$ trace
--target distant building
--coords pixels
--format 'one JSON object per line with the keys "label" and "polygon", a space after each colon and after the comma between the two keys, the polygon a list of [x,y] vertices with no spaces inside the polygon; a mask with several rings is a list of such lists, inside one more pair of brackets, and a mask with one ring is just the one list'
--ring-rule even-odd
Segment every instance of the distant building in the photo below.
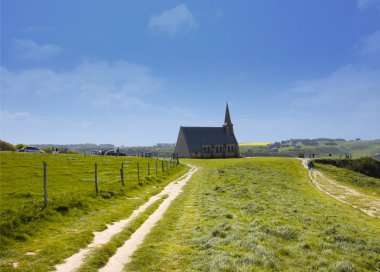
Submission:
{"label": "distant building", "polygon": [[226,106],[225,120],[222,127],[185,127],[181,126],[180,128],[175,150],[179,157],[184,158],[235,158],[240,157],[239,146],[234,133],[229,111],[228,104]]}

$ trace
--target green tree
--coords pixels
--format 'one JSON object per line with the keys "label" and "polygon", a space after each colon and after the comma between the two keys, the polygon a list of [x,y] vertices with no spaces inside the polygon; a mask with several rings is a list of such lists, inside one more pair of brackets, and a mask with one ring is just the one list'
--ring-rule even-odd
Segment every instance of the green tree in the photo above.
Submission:
{"label": "green tree", "polygon": [[15,148],[12,144],[2,140],[0,140],[0,151],[15,151]]}
{"label": "green tree", "polygon": [[26,148],[28,146],[25,144],[18,144],[14,147],[18,150],[22,148]]}

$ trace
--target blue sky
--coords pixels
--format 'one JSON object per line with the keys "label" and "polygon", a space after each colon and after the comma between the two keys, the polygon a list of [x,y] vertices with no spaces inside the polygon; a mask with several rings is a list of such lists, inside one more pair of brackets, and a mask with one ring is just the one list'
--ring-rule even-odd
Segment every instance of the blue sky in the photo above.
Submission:
{"label": "blue sky", "polygon": [[376,139],[380,137],[380,0],[303,0],[207,1],[145,1],[3,0],[1,6],[1,138],[12,143],[47,143],[58,144],[81,143],[111,143],[117,145],[151,145],[161,142],[175,143],[180,126],[218,126],[223,124],[225,105],[228,100],[238,142],[257,141],[274,141],[292,138],[315,138],[319,137]]}

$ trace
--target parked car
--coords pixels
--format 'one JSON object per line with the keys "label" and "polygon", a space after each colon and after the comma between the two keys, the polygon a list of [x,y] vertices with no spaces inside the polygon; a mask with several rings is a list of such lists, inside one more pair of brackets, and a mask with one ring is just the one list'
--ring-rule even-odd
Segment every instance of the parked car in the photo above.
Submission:
{"label": "parked car", "polygon": [[118,152],[114,150],[110,150],[104,153],[106,154],[103,155],[108,156],[126,156],[126,154],[121,152]]}
{"label": "parked car", "polygon": [[45,153],[44,151],[36,147],[32,146],[27,146],[29,147],[22,148],[17,151],[20,152],[35,153]]}
{"label": "parked car", "polygon": [[100,150],[93,150],[89,153],[92,155],[102,155],[102,151]]}

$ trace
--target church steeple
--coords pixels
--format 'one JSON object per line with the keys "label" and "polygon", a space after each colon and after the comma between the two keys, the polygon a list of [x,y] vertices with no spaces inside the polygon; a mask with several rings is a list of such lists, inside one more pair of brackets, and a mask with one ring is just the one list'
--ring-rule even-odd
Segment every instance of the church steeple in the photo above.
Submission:
{"label": "church steeple", "polygon": [[233,135],[234,131],[233,133],[233,125],[231,121],[228,105],[228,102],[226,105],[226,109],[224,125],[222,126],[228,131],[226,132],[230,135]]}

